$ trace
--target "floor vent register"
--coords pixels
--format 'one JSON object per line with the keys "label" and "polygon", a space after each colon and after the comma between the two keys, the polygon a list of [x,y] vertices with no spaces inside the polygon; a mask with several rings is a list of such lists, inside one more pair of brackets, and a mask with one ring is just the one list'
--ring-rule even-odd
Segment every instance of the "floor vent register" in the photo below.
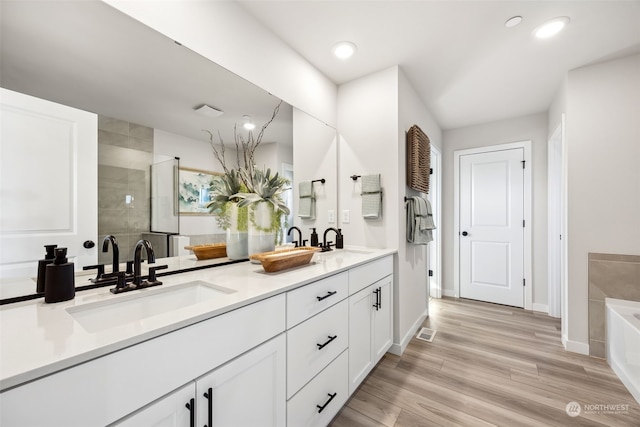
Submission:
{"label": "floor vent register", "polygon": [[416,338],[427,342],[432,342],[437,332],[436,330],[431,329],[424,327],[418,332]]}

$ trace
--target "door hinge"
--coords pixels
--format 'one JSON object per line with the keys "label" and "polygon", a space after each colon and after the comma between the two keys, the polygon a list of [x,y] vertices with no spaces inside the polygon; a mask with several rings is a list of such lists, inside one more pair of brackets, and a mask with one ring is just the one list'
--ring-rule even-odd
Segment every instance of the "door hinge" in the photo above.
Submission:
{"label": "door hinge", "polygon": [[429,269],[428,271],[428,275],[429,277],[433,277],[433,270]]}
{"label": "door hinge", "polygon": [[523,227],[527,226],[525,225],[525,221],[523,218],[523,222],[521,223],[523,223]]}
{"label": "door hinge", "polygon": [[524,160],[520,161],[522,162],[522,168],[525,169],[525,165],[526,161]]}
{"label": "door hinge", "polygon": [[526,280],[527,279],[523,278],[523,287],[526,287]]}
{"label": "door hinge", "polygon": [[430,168],[430,172],[428,173],[433,174],[433,168]]}

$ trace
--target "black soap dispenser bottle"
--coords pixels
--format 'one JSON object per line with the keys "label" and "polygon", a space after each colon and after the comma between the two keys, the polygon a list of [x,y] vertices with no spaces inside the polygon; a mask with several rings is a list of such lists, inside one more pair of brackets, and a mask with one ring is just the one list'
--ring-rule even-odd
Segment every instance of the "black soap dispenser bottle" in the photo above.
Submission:
{"label": "black soap dispenser bottle", "polygon": [[75,294],[74,263],[68,262],[67,255],[67,248],[55,248],[55,258],[52,263],[46,266],[45,285],[45,303],[52,303],[66,301],[74,298]]}
{"label": "black soap dispenser bottle", "polygon": [[46,250],[45,259],[39,260],[38,264],[36,293],[45,293],[45,286],[46,266],[54,261],[55,255],[54,249],[58,246],[54,244],[52,245],[46,245],[44,246]]}
{"label": "black soap dispenser bottle", "polygon": [[318,239],[319,241],[318,235],[316,231],[316,228],[312,228],[312,232],[310,238],[310,246],[313,247],[317,247],[319,243]]}

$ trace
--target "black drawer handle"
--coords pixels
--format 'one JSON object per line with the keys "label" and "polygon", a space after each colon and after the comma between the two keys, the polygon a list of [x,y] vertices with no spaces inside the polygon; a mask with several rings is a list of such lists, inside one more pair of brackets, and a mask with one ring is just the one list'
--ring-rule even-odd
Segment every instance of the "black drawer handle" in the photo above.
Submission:
{"label": "black drawer handle", "polygon": [[192,398],[185,406],[190,412],[190,427],[195,427],[195,399]]}
{"label": "black drawer handle", "polygon": [[317,344],[319,350],[323,348],[331,342],[337,338],[337,335],[333,335],[335,336],[328,336],[329,340],[322,344]]}
{"label": "black drawer handle", "polygon": [[207,392],[203,394],[206,399],[207,399],[208,403],[208,423],[203,427],[213,427],[212,416],[213,409],[212,406],[213,395],[212,392],[212,388],[208,388]]}
{"label": "black drawer handle", "polygon": [[333,295],[337,294],[337,291],[328,291],[327,295],[320,297],[321,296],[317,296],[317,300],[320,301],[321,301]]}
{"label": "black drawer handle", "polygon": [[334,393],[332,394],[328,394],[329,398],[322,406],[320,405],[316,405],[318,409],[318,413],[321,413],[329,404],[335,397],[337,394],[338,393]]}

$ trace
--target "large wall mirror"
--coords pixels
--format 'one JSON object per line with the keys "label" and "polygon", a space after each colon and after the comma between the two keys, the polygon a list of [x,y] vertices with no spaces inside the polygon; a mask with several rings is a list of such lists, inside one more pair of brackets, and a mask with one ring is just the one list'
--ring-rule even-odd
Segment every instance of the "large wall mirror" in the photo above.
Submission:
{"label": "large wall mirror", "polygon": [[[68,248],[71,255],[92,254],[99,263],[110,263],[112,254],[102,254],[99,247],[104,235],[113,234],[119,240],[121,260],[130,259],[133,245],[152,230],[151,165],[179,159],[179,170],[214,172],[223,171],[210,150],[208,130],[212,132],[216,145],[222,140],[226,145],[227,162],[232,166],[235,162],[234,127],[241,134],[243,122],[250,120],[259,127],[270,119],[276,106],[280,104],[279,112],[264,134],[256,159],[258,164],[292,177],[291,203],[294,209],[288,225],[327,227],[326,212],[337,210],[337,162],[335,130],[236,75],[102,2],[54,1],[4,1],[0,3],[1,34],[0,87],[96,114],[97,160],[93,166],[97,172],[96,202],[97,206],[97,233],[90,238],[97,243],[95,248]],[[188,237],[191,244],[209,243],[224,236],[212,216],[193,211],[180,216],[178,229],[159,230]],[[317,220],[301,219],[296,215],[299,180],[327,179],[318,193]],[[0,283],[0,299],[33,292],[35,288],[6,290],[10,275],[5,272]],[[31,278],[45,248],[40,247],[27,248],[32,255],[28,265],[35,269],[27,274]],[[214,111],[202,114],[195,109],[204,104],[221,111],[221,116]],[[11,147],[3,146],[3,168],[12,156]],[[4,182],[2,204],[7,207],[11,201]],[[77,205],[83,204],[87,192],[77,194]],[[37,178],[45,185],[51,177]],[[45,154],[32,152],[34,160]],[[9,114],[3,114],[3,122],[12,118]],[[23,239],[12,245],[28,245]]]}

